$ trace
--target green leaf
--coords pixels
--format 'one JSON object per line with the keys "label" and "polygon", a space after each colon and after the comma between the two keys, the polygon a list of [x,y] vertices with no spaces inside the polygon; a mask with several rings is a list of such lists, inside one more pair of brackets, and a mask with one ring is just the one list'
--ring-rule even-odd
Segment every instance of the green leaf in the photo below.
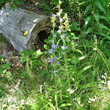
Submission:
{"label": "green leaf", "polygon": [[98,25],[99,23],[100,17],[98,13],[95,15],[95,19],[97,23]]}
{"label": "green leaf", "polygon": [[74,31],[72,30],[79,31],[81,30],[79,29],[81,28],[77,27],[77,22],[73,22],[71,26],[70,27],[71,30]]}
{"label": "green leaf", "polygon": [[21,63],[27,62],[26,61],[26,57],[21,57]]}
{"label": "green leaf", "polygon": [[52,0],[52,1],[56,6],[58,4],[58,0]]}
{"label": "green leaf", "polygon": [[85,84],[83,84],[81,88],[87,88],[91,87],[91,88],[96,86],[96,84],[92,82]]}
{"label": "green leaf", "polygon": [[88,34],[92,32],[93,28],[91,27],[90,26],[87,30],[86,34]]}
{"label": "green leaf", "polygon": [[40,51],[42,50],[38,50],[34,53],[35,57],[36,58],[37,58],[43,54],[44,53]]}
{"label": "green leaf", "polygon": [[7,64],[2,64],[2,68],[5,69],[10,69],[10,64],[6,63]]}
{"label": "green leaf", "polygon": [[83,52],[78,49],[75,49],[74,52],[77,52],[81,54],[82,56],[83,54]]}
{"label": "green leaf", "polygon": [[75,66],[79,61],[76,57],[75,54],[72,58],[72,60],[70,59],[71,62],[74,62]]}
{"label": "green leaf", "polygon": [[19,7],[16,6],[12,6],[11,8],[13,11]]}
{"label": "green leaf", "polygon": [[15,1],[17,5],[19,5],[23,3],[21,0],[13,0]]}
{"label": "green leaf", "polygon": [[91,20],[92,18],[92,16],[88,16],[85,20],[85,21],[84,27],[88,27],[87,26]]}
{"label": "green leaf", "polygon": [[24,50],[22,52],[18,53],[23,56],[27,56],[32,55],[34,51],[31,49],[30,51]]}
{"label": "green leaf", "polygon": [[107,22],[107,18],[104,16],[100,16],[100,19],[106,20]]}
{"label": "green leaf", "polygon": [[4,58],[1,56],[0,56],[0,62],[1,64],[1,60]]}
{"label": "green leaf", "polygon": [[41,4],[37,4],[38,9],[39,8],[42,8],[42,5]]}
{"label": "green leaf", "polygon": [[81,56],[83,57],[79,57],[79,60],[82,60],[86,58],[86,56]]}
{"label": "green leaf", "polygon": [[97,7],[106,15],[106,11],[105,10],[99,1],[100,0],[97,0],[96,3]]}
{"label": "green leaf", "polygon": [[79,71],[78,75],[79,75],[87,70],[93,66],[91,65],[84,67],[83,69]]}
{"label": "green leaf", "polygon": [[48,45],[44,45],[44,49],[48,50],[49,48],[49,46]]}
{"label": "green leaf", "polygon": [[84,71],[88,70],[91,66],[91,65],[84,67],[83,70]]}
{"label": "green leaf", "polygon": [[67,104],[63,104],[59,107],[61,108],[62,107],[66,107],[72,105],[69,103],[65,103]]}
{"label": "green leaf", "polygon": [[103,24],[100,23],[99,26],[100,29],[108,29],[108,27]]}
{"label": "green leaf", "polygon": [[50,13],[50,11],[44,11],[45,15],[46,14]]}
{"label": "green leaf", "polygon": [[87,12],[91,11],[92,6],[90,5],[88,5],[85,10],[84,14],[85,16]]}

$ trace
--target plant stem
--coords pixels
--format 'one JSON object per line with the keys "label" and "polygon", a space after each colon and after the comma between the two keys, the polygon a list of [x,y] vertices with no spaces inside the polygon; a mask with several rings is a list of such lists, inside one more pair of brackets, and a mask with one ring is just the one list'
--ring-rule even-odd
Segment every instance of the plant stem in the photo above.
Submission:
{"label": "plant stem", "polygon": [[[57,91],[57,80],[55,75],[54,74],[55,86],[55,100],[56,106],[56,110],[58,110],[58,104]],[[55,42],[55,36],[54,38],[55,31],[54,33],[55,27],[53,27],[53,33],[52,31],[53,35],[53,45]],[[55,61],[53,62],[54,64],[53,63],[54,70],[55,72],[56,68]],[[55,49],[53,52],[53,58],[55,58]]]}
{"label": "plant stem", "polygon": [[[65,49],[64,57],[65,65],[67,78],[67,82],[70,89],[71,89],[70,80],[70,76],[68,71],[67,60],[66,61],[67,55],[66,51]],[[71,96],[71,92],[69,95],[70,95],[70,103],[72,104]],[[71,106],[70,109],[71,110],[72,110]]]}

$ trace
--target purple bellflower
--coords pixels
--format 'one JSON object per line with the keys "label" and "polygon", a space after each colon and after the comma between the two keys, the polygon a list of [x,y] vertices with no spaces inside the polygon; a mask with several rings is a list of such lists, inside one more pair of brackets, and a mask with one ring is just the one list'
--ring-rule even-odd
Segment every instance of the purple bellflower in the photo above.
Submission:
{"label": "purple bellflower", "polygon": [[67,49],[67,46],[61,46],[62,51],[63,50]]}
{"label": "purple bellflower", "polygon": [[56,14],[52,14],[52,17],[56,18],[54,17],[58,16]]}
{"label": "purple bellflower", "polygon": [[53,44],[52,43],[51,47],[56,49],[57,47],[57,45]]}
{"label": "purple bellflower", "polygon": [[49,51],[50,55],[51,54],[53,53],[53,49],[52,47]]}

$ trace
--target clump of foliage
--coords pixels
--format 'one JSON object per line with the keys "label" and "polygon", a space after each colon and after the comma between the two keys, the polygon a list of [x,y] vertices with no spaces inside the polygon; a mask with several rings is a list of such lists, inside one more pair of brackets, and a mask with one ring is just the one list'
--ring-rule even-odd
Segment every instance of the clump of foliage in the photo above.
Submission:
{"label": "clump of foliage", "polygon": [[[110,32],[109,28],[110,18],[109,12],[110,6],[110,2],[107,0],[58,0],[48,0],[51,2],[47,2],[43,0],[39,6],[40,8],[44,8],[45,13],[53,13],[51,19],[52,25],[52,29],[49,37],[45,40],[46,46],[44,44],[45,52],[41,52],[40,50],[34,51],[32,50],[28,51],[24,51],[20,53],[21,57],[21,62],[24,67],[22,71],[21,70],[12,72],[11,75],[13,75],[15,79],[19,79],[22,81],[18,84],[15,80],[15,86],[19,85],[15,91],[14,95],[12,95],[13,99],[15,95],[17,97],[16,102],[12,104],[9,99],[3,99],[8,101],[8,105],[4,100],[2,108],[12,108],[20,110],[28,109],[31,110],[97,110],[109,110],[110,108],[109,99],[110,101],[110,61],[109,46],[108,48]],[[3,63],[1,59],[0,67],[2,76],[4,72],[7,73],[6,70],[10,69],[9,63]],[[1,97],[5,97],[4,88],[1,88],[2,93]]]}
{"label": "clump of foliage", "polygon": [[24,3],[23,2],[22,0],[1,0],[0,3],[0,8],[4,6],[6,2],[7,3],[10,3],[12,9],[14,10],[18,7],[16,6]]}

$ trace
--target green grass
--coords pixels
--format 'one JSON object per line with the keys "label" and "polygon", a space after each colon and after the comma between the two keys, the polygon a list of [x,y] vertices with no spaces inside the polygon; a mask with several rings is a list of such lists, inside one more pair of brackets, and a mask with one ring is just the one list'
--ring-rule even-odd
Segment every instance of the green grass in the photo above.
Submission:
{"label": "green grass", "polygon": [[[110,59],[109,44],[110,29],[109,31],[110,17],[109,12],[110,6],[110,2],[106,0],[92,0],[94,1],[88,0],[89,1],[83,0],[77,0],[73,1],[69,0],[63,0],[59,3],[56,1],[50,0],[50,2],[46,4],[43,0],[39,6],[41,9],[45,5],[44,9],[44,13],[54,13],[52,12],[58,13],[51,18],[52,24],[52,30],[50,35],[47,40],[44,41],[48,44],[45,45],[46,50],[42,53],[40,50],[34,51],[32,50],[19,53],[21,55],[20,60],[20,64],[16,63],[12,65],[9,61],[4,59],[0,56],[0,110],[110,110],[110,84],[108,83],[110,80]],[[0,37],[0,41],[7,41],[2,37]],[[59,27],[55,28],[56,20],[59,26]],[[69,16],[69,22],[68,20],[68,16],[64,13],[67,12]],[[63,32],[58,33],[59,28]],[[61,9],[61,8],[63,8],[63,13]],[[54,40],[51,43],[50,40]],[[49,51],[52,49],[52,52]],[[59,64],[56,62],[59,61]]]}
{"label": "green grass", "polygon": [[[11,69],[7,69],[7,73],[6,71],[5,74],[1,74],[0,81],[1,79],[0,90],[1,94],[0,99],[0,108],[3,109],[10,110],[8,109],[15,110],[49,110],[55,109],[54,94],[55,90],[53,77],[52,73],[50,73],[48,69],[50,68],[48,63],[47,62],[48,57],[42,57],[38,59],[44,61],[43,65],[36,67],[38,71],[34,72],[31,69],[32,73],[31,79],[28,72],[27,71],[26,67],[22,68],[23,67],[14,69],[16,70],[11,71]],[[102,110],[104,109],[109,110],[109,105],[108,101],[110,96],[109,91],[106,84],[103,83],[105,82],[101,76],[106,72],[108,76],[109,74],[108,66],[110,65],[108,61],[107,60],[107,67],[104,60],[101,54],[95,50],[93,50],[94,47],[92,42],[87,40],[83,40],[85,41],[80,42],[79,48],[82,49],[85,57],[79,64],[76,64],[76,67],[74,66],[72,71],[75,72],[72,76],[71,84],[75,86],[77,88],[76,90],[73,86],[74,94],[73,92],[72,97],[74,97],[74,101],[72,107],[72,109],[81,110],[89,110],[87,109],[94,110]],[[58,103],[59,109],[69,110],[69,106],[66,105],[70,103],[65,104],[65,102],[68,102],[68,94],[66,91],[66,83],[62,81],[64,80],[65,81],[64,75],[57,77]],[[96,101],[92,103],[88,103],[89,98],[93,98],[96,94],[97,98]],[[81,69],[89,66],[90,65],[92,66],[91,67],[85,71],[80,71]],[[100,84],[104,85],[103,86],[100,90],[98,86]],[[101,102],[102,104],[105,99],[104,105],[105,103],[105,105],[101,107]],[[79,56],[78,53],[77,56]],[[86,44],[88,43],[89,45]]]}

